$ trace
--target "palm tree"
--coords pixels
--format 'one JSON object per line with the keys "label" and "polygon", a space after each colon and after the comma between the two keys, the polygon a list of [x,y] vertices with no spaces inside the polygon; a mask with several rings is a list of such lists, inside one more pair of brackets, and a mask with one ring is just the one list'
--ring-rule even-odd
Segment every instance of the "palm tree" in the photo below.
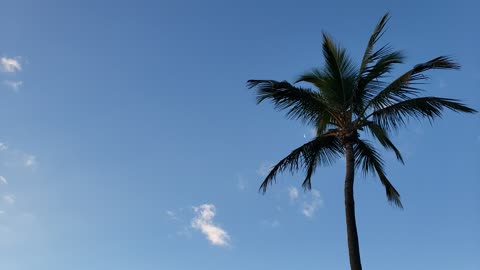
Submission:
{"label": "palm tree", "polygon": [[315,90],[295,85],[286,81],[264,80],[248,80],[248,88],[256,88],[258,104],[266,100],[271,101],[277,110],[284,110],[289,118],[298,119],[316,128],[316,137],[294,150],[273,167],[260,186],[260,191],[265,192],[268,186],[274,182],[278,173],[288,170],[292,172],[304,170],[306,175],[302,185],[304,189],[311,189],[311,178],[317,166],[331,164],[338,158],[344,155],[346,162],[346,170],[344,186],[344,194],[349,255],[351,270],[362,270],[360,257],[358,237],[356,225],[354,199],[354,184],[355,170],[376,174],[385,188],[387,199],[395,205],[402,208],[399,194],[387,177],[384,168],[384,162],[372,143],[363,138],[365,133],[377,141],[385,148],[394,152],[398,160],[403,163],[402,155],[390,139],[389,133],[404,126],[410,118],[434,120],[441,117],[444,109],[449,109],[456,112],[475,113],[474,109],[468,107],[456,99],[422,96],[423,90],[419,88],[421,83],[427,79],[426,71],[437,69],[459,69],[460,66],[447,56],[441,56],[415,66],[391,82],[384,81],[395,65],[405,62],[403,52],[394,50],[388,45],[375,48],[384,31],[385,26],[389,19],[388,12],[381,19],[373,31],[363,57],[359,66],[355,65],[347,55],[345,49],[334,43],[328,35],[323,32],[323,53],[325,60],[324,67],[302,74],[294,84],[301,82],[310,84]]}

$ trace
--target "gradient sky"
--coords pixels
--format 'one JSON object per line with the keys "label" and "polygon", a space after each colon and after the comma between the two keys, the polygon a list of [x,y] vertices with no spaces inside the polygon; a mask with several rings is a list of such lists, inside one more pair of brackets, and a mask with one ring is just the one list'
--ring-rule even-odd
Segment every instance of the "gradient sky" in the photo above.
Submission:
{"label": "gradient sky", "polygon": [[[191,269],[228,270],[247,269],[348,269],[348,262],[343,203],[343,160],[330,168],[319,169],[313,181],[314,192],[304,193],[300,187],[302,176],[286,174],[263,196],[256,192],[267,167],[310,138],[312,128],[285,118],[268,104],[255,105],[254,91],[245,88],[247,79],[293,80],[302,72],[322,64],[321,33],[324,29],[346,47],[353,58],[358,61],[375,24],[387,10],[393,15],[383,41],[405,51],[409,60],[393,74],[398,74],[415,64],[444,54],[451,55],[463,65],[461,71],[433,71],[427,94],[461,99],[473,108],[480,109],[479,5],[470,1],[352,1],[241,1],[5,1],[0,1],[0,82],[0,269],[10,270]],[[415,122],[393,137],[403,154],[407,165],[398,164],[391,153],[385,153],[388,174],[401,194],[405,210],[396,209],[387,202],[382,187],[375,178],[358,175],[356,185],[357,218],[363,267],[370,270],[437,269],[478,270],[480,249],[480,115],[462,115],[447,111],[443,119],[434,123]]]}

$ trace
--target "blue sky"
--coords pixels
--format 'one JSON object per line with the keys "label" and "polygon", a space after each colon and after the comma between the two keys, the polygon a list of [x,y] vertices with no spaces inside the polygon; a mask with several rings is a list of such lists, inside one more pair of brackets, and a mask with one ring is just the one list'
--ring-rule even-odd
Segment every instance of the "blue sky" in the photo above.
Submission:
{"label": "blue sky", "polygon": [[[268,105],[256,106],[253,92],[244,86],[248,79],[293,80],[302,72],[322,64],[321,33],[324,29],[348,49],[351,56],[358,61],[373,27],[386,10],[393,15],[383,40],[406,52],[408,60],[394,75],[418,63],[446,53],[461,62],[462,71],[435,72],[426,88],[429,95],[459,98],[476,109],[480,109],[480,65],[477,4],[470,1],[407,1],[387,3],[383,1],[349,2],[289,1],[32,1],[1,1],[0,32],[1,81],[0,92],[0,268],[9,270],[152,269],[348,269],[342,190],[344,164],[341,160],[333,167],[320,169],[313,181],[314,192],[305,193],[300,189],[301,175],[284,174],[264,197],[256,192],[266,168],[310,137],[311,128],[286,119]],[[480,239],[480,202],[478,194],[480,187],[480,115],[461,115],[449,112],[432,126],[428,122],[414,123],[393,137],[405,157],[406,166],[396,163],[391,153],[384,153],[389,176],[401,194],[405,209],[400,210],[388,205],[381,186],[374,178],[358,176],[356,184],[357,218],[363,266],[369,269],[479,269]]]}

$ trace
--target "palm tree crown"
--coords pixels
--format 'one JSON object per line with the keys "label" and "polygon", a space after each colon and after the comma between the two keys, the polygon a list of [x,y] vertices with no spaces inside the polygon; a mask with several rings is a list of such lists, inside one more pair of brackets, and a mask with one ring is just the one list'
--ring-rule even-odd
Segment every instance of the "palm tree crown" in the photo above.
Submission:
{"label": "palm tree crown", "polygon": [[[375,48],[383,32],[390,15],[386,14],[379,22],[370,38],[360,65],[356,65],[346,54],[346,50],[335,44],[327,34],[323,33],[323,55],[326,61],[323,67],[304,73],[292,84],[286,81],[264,80],[248,80],[248,88],[256,88],[258,104],[269,99],[277,109],[286,111],[288,117],[298,119],[315,126],[316,130],[315,138],[294,150],[274,166],[261,185],[260,190],[265,192],[269,184],[274,183],[277,173],[287,170],[292,171],[305,170],[306,175],[302,185],[305,189],[311,189],[311,178],[318,165],[329,165],[347,152],[348,147],[353,147],[354,167],[366,173],[375,173],[385,188],[388,200],[397,206],[402,207],[399,194],[387,177],[384,168],[384,163],[379,153],[370,142],[364,139],[362,133],[368,133],[384,147],[394,152],[398,160],[403,163],[402,155],[390,139],[390,133],[405,125],[410,118],[433,120],[442,116],[443,109],[449,109],[458,112],[475,113],[474,109],[468,107],[456,99],[422,96],[424,90],[418,87],[428,78],[425,74],[426,71],[437,69],[459,69],[459,65],[447,56],[441,56],[415,66],[394,80],[387,82],[385,79],[395,66],[404,62],[404,54],[400,51],[394,50],[388,45]],[[306,88],[295,85],[300,82],[309,83],[314,89]]]}

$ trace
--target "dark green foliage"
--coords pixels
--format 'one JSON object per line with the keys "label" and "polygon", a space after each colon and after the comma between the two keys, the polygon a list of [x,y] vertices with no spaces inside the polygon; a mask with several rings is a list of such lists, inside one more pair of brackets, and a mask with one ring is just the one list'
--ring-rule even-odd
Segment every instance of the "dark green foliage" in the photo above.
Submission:
{"label": "dark green foliage", "polygon": [[475,113],[474,109],[468,107],[456,99],[420,96],[424,92],[420,87],[428,78],[424,72],[437,69],[459,69],[459,65],[447,56],[441,56],[415,66],[399,77],[390,81],[386,80],[393,68],[402,63],[405,58],[402,52],[393,50],[389,45],[380,46],[376,51],[375,48],[384,31],[385,26],[390,16],[386,14],[376,26],[358,67],[348,56],[345,49],[334,43],[330,37],[324,33],[322,50],[325,62],[323,67],[314,69],[301,75],[295,83],[307,83],[312,85],[313,89],[296,86],[285,81],[263,80],[248,80],[248,88],[256,88],[258,104],[269,99],[278,110],[286,111],[289,118],[299,119],[315,126],[317,133],[316,138],[296,149],[274,166],[261,185],[260,190],[265,192],[269,184],[275,181],[276,174],[286,170],[294,172],[301,169],[307,173],[302,187],[311,189],[311,178],[317,166],[330,164],[344,154],[346,145],[352,144],[354,148],[355,167],[366,173],[376,174],[385,188],[388,200],[402,208],[399,194],[387,178],[383,168],[384,164],[379,154],[370,143],[360,139],[362,132],[366,132],[386,149],[394,152],[398,160],[403,163],[403,159],[400,152],[390,140],[390,132],[404,126],[410,118],[433,120],[442,116],[443,111],[447,109],[458,112]]}

